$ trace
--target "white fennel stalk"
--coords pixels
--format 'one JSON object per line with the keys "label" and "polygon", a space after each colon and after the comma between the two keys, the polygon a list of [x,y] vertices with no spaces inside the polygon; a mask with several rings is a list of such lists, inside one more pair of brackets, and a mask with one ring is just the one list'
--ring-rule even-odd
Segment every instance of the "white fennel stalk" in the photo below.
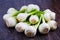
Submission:
{"label": "white fennel stalk", "polygon": [[20,11],[23,11],[21,10],[26,11],[27,9],[27,5],[26,7],[25,5],[21,7]]}
{"label": "white fennel stalk", "polygon": [[9,14],[5,14],[4,13],[3,18],[4,21],[10,17],[12,16]]}
{"label": "white fennel stalk", "polygon": [[14,8],[9,8],[7,12],[7,14],[14,14],[18,11]]}

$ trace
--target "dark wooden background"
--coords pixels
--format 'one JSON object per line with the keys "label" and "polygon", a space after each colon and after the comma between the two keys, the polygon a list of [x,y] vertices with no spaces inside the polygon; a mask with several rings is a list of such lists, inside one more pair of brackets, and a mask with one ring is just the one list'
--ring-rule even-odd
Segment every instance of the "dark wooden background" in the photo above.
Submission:
{"label": "dark wooden background", "polygon": [[[60,40],[60,0],[0,0],[0,40]],[[44,35],[43,35],[38,32],[35,37],[31,38],[26,37],[24,34],[25,33],[19,33],[13,28],[7,28],[7,27],[4,22],[2,18],[5,13],[6,15],[6,13],[8,9],[8,8],[13,7],[17,9],[18,10],[19,10],[21,6],[25,5],[29,5],[27,4],[35,4],[39,5],[41,10],[44,10],[48,8],[55,12],[56,12],[57,16],[56,14],[56,21],[58,22],[58,26],[57,30],[53,31],[50,31],[48,34]]]}

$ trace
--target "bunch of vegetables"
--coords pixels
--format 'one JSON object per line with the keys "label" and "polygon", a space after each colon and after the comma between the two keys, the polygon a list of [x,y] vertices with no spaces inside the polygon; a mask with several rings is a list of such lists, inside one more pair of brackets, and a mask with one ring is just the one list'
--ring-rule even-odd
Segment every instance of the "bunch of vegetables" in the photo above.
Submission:
{"label": "bunch of vegetables", "polygon": [[29,6],[23,6],[20,8],[21,9],[17,11],[15,8],[9,8],[7,12],[8,13],[3,16],[3,20],[4,20],[8,28],[9,27],[15,27],[16,31],[19,32],[24,32],[25,35],[29,37],[32,37],[36,35],[37,31],[38,31],[42,34],[46,34],[51,30],[55,30],[57,27],[57,22],[55,20],[56,13],[53,12],[49,9],[47,9],[43,11],[41,11],[38,5],[32,4],[27,5]]}

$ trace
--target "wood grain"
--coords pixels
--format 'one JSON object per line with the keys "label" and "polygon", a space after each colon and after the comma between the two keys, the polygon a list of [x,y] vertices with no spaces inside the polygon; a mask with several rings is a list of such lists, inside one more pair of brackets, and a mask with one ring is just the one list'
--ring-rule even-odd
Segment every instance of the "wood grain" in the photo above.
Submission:
{"label": "wood grain", "polygon": [[[0,40],[60,40],[60,1],[58,0],[0,0]],[[13,28],[7,28],[7,27],[2,18],[5,13],[6,15],[6,13],[8,9],[8,8],[12,7],[17,9],[18,10],[19,10],[21,6],[25,5],[29,5],[27,4],[35,4],[39,5],[41,10],[44,10],[48,8],[55,12],[56,12],[57,16],[56,14],[56,21],[58,22],[58,26],[57,30],[53,31],[50,31],[48,34],[44,35],[43,35],[38,32],[37,33],[35,37],[31,38],[26,37],[24,34],[25,33],[19,33]]]}

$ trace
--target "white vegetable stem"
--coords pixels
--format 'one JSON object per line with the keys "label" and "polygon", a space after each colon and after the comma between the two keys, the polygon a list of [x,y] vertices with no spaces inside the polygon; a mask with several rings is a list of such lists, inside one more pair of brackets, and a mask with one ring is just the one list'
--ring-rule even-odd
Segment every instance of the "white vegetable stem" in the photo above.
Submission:
{"label": "white vegetable stem", "polygon": [[14,14],[18,11],[14,8],[9,8],[7,12],[7,14]]}
{"label": "white vegetable stem", "polygon": [[36,10],[38,10],[39,12],[40,9],[38,5],[30,4],[29,4],[27,8],[26,12],[30,12],[35,9]]}
{"label": "white vegetable stem", "polygon": [[46,23],[45,22],[43,15],[42,13],[41,16],[43,22],[44,23],[40,24],[39,28],[39,32],[43,34],[45,34],[49,32],[50,30],[50,28],[48,24]]}
{"label": "white vegetable stem", "polygon": [[53,20],[49,21],[48,22],[48,23],[50,27],[51,30],[53,30],[57,29],[57,22]]}
{"label": "white vegetable stem", "polygon": [[14,27],[15,26],[17,22],[15,17],[11,17],[7,19],[6,18],[6,22],[5,20],[7,27]]}
{"label": "white vegetable stem", "polygon": [[21,22],[17,24],[16,25],[15,27],[16,31],[21,32],[22,32],[30,26],[28,24],[24,22]]}
{"label": "white vegetable stem", "polygon": [[7,19],[12,16],[10,14],[6,14],[3,16],[3,20],[6,21],[6,19]]}
{"label": "white vegetable stem", "polygon": [[46,9],[44,12],[44,17],[46,21],[50,21],[51,19],[55,20],[56,13],[52,12],[50,9]]}
{"label": "white vegetable stem", "polygon": [[39,21],[35,26],[30,26],[26,29],[25,30],[24,32],[26,36],[31,37],[35,36],[37,32],[37,29],[40,23],[41,19],[41,17]]}
{"label": "white vegetable stem", "polygon": [[27,10],[27,6],[22,6],[20,10],[21,12],[22,10],[25,11]]}
{"label": "white vegetable stem", "polygon": [[29,21],[31,24],[35,24],[38,23],[39,19],[37,15],[31,15],[30,19],[29,17]]}
{"label": "white vegetable stem", "polygon": [[17,20],[21,22],[22,21],[26,21],[27,17],[36,13],[37,12],[39,11],[33,11],[35,12],[27,13],[21,13],[17,15]]}

